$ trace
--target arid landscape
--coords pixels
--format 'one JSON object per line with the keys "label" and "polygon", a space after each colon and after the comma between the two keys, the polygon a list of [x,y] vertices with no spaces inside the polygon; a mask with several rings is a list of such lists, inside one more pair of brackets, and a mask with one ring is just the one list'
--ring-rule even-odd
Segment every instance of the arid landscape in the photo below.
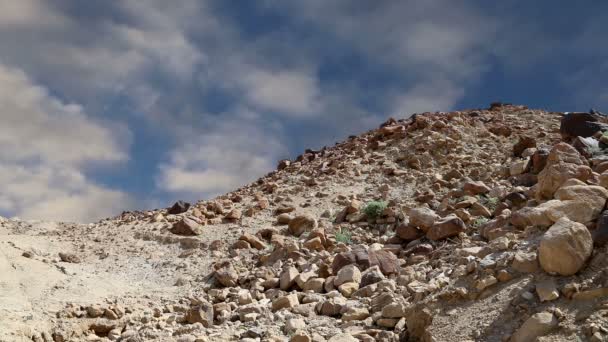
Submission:
{"label": "arid landscape", "polygon": [[517,105],[495,103],[485,109],[415,114],[408,119],[392,118],[377,128],[320,150],[307,150],[294,160],[279,160],[277,170],[230,193],[195,203],[178,202],[163,209],[126,213],[89,224],[79,224],[0,218],[0,341],[287,341],[291,342],[404,341],[605,341],[608,337],[608,279],[606,274],[608,230],[608,157],[605,118],[599,114],[546,112]]}

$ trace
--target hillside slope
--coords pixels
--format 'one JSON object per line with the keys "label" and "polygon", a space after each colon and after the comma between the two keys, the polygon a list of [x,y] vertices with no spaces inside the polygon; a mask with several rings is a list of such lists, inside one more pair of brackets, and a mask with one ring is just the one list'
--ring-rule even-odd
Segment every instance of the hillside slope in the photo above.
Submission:
{"label": "hillside slope", "polygon": [[603,154],[602,117],[582,114],[551,113],[519,106],[494,104],[490,109],[418,114],[404,120],[388,120],[381,127],[319,151],[308,150],[293,161],[280,161],[278,169],[253,183],[212,200],[146,212],[127,212],[91,225],[7,220],[0,221],[0,340],[5,341],[333,341],[525,341],[604,340],[608,334],[608,307],[602,300],[608,293],[608,280],[605,273],[608,214],[604,212],[608,191],[608,160]]}

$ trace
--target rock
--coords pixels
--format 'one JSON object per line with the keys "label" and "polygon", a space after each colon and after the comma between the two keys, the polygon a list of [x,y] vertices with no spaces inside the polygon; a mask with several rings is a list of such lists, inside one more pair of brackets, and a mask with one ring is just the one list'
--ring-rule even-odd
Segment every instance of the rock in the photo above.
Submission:
{"label": "rock", "polygon": [[290,222],[293,218],[289,213],[282,213],[277,216],[277,223],[281,225],[289,224]]}
{"label": "rock", "polygon": [[292,342],[312,342],[312,340],[308,334],[304,331],[296,331],[291,337],[289,341]]}
{"label": "rock", "polygon": [[382,308],[382,316],[388,318],[400,318],[405,316],[407,312],[407,308],[405,304],[399,301],[395,302],[394,302],[387,305]]}
{"label": "rock", "polygon": [[509,172],[511,176],[515,176],[523,174],[526,171],[528,163],[526,160],[518,160],[510,165],[509,170]]}
{"label": "rock", "polygon": [[257,237],[253,235],[248,233],[244,233],[239,239],[247,242],[253,247],[259,250],[261,250],[265,248],[266,247],[264,243]]}
{"label": "rock", "polygon": [[359,284],[361,281],[362,276],[360,271],[357,266],[351,264],[346,266],[339,270],[334,281],[334,286],[338,287],[344,283],[353,282]]}
{"label": "rock", "polygon": [[464,222],[460,218],[453,214],[451,214],[442,219],[438,220],[428,231],[426,235],[428,239],[436,241],[451,237],[456,236],[460,233],[466,231],[466,226]]}
{"label": "rock", "polygon": [[189,324],[200,323],[207,328],[213,325],[214,314],[213,307],[209,302],[203,301],[203,302],[191,308],[186,314],[185,319]]}
{"label": "rock", "polygon": [[287,159],[283,159],[279,161],[277,165],[277,170],[282,170],[286,168],[291,165],[291,161]]}
{"label": "rock", "polygon": [[317,293],[322,293],[324,288],[325,278],[309,278],[305,283],[302,288],[303,291],[311,291]]}
{"label": "rock", "polygon": [[368,285],[374,284],[385,279],[385,275],[381,272],[380,267],[376,265],[376,266],[371,267],[364,271],[361,278],[360,287],[364,287]]}
{"label": "rock", "polygon": [[523,152],[527,149],[530,148],[535,148],[537,145],[536,141],[533,137],[525,136],[524,137],[520,137],[518,142],[513,146],[513,155],[517,157],[521,157]]}
{"label": "rock", "polygon": [[276,311],[287,308],[292,308],[299,304],[299,302],[297,294],[293,293],[288,295],[280,297],[276,299],[272,302],[272,311]]}
{"label": "rock", "polygon": [[170,208],[168,209],[167,213],[170,215],[175,215],[183,213],[188,211],[192,204],[179,200]]}
{"label": "rock", "polygon": [[76,255],[72,253],[59,252],[59,256],[61,261],[63,262],[72,263],[79,263],[81,262],[80,258]]}
{"label": "rock", "polygon": [[553,224],[553,221],[546,215],[547,208],[554,204],[558,204],[557,202],[549,201],[535,207],[525,207],[511,214],[510,220],[511,224],[517,228],[524,229],[529,226],[533,226],[545,228]]}
{"label": "rock", "polygon": [[328,316],[338,316],[341,312],[347,301],[344,297],[332,297],[327,300],[318,304],[318,311],[321,315]]}
{"label": "rock", "polygon": [[215,279],[221,284],[226,287],[233,287],[237,285],[238,279],[238,275],[235,269],[230,265],[217,270],[214,274]]}
{"label": "rock", "polygon": [[469,181],[464,184],[463,189],[466,195],[474,196],[488,193],[491,189],[482,182],[480,181]]}
{"label": "rock", "polygon": [[596,223],[595,229],[592,232],[592,236],[594,243],[594,245],[599,246],[604,246],[608,241],[608,211],[603,211],[600,215]]}
{"label": "rock", "polygon": [[303,232],[312,230],[317,227],[317,221],[310,213],[305,215],[300,215],[295,217],[289,222],[288,227],[290,233],[295,236],[300,236]]}
{"label": "rock", "polygon": [[349,321],[358,321],[366,319],[370,315],[368,309],[359,307],[352,307],[347,310],[342,316],[342,321],[348,322]]}
{"label": "rock", "polygon": [[494,276],[488,276],[478,280],[475,285],[476,289],[481,291],[499,282],[498,281]]}
{"label": "rock", "polygon": [[548,149],[547,149],[542,148],[535,151],[530,160],[530,169],[531,173],[535,174],[539,174],[544,168],[546,166],[548,157],[550,152]]}
{"label": "rock", "polygon": [[368,265],[365,265],[359,257],[359,263],[364,270],[367,266],[368,267],[378,266],[381,272],[386,275],[399,273],[399,265],[397,256],[393,253],[387,250],[373,250],[371,249],[367,251],[367,255]]}
{"label": "rock", "polygon": [[548,334],[551,331],[558,326],[559,322],[553,314],[548,312],[541,312],[533,315],[525,321],[523,325],[512,336],[510,341],[515,342],[532,342],[536,341],[538,337]]}
{"label": "rock", "polygon": [[573,275],[579,271],[590,256],[593,248],[593,242],[590,233],[584,225],[570,220],[565,217],[560,219],[553,225],[549,229],[541,238],[539,249],[539,261],[542,268],[547,272],[551,274],[556,273],[565,276]]}
{"label": "rock", "polygon": [[320,251],[324,249],[323,243],[320,237],[315,237],[309,240],[304,243],[304,247],[310,250],[316,251]]}
{"label": "rock", "polygon": [[575,113],[568,113],[562,118],[560,126],[560,132],[564,138],[579,137],[590,137],[601,130],[605,129],[605,125],[599,122],[597,115],[586,113],[579,112]]}
{"label": "rock", "polygon": [[552,199],[555,192],[569,179],[575,178],[584,182],[590,177],[592,172],[582,157],[575,148],[565,143],[559,143],[553,147],[547,159],[547,164],[543,170],[538,174],[538,180],[537,197],[540,199]]}
{"label": "rock", "polygon": [[232,221],[236,221],[241,219],[242,217],[242,213],[240,209],[233,209],[226,215],[225,219]]}
{"label": "rock", "polygon": [[555,282],[551,279],[546,279],[540,281],[536,283],[536,292],[541,302],[554,300],[559,297],[559,293],[556,286]]}
{"label": "rock", "polygon": [[416,240],[424,235],[424,232],[413,225],[407,224],[401,224],[399,225],[398,225],[395,231],[397,236],[402,239],[408,241]]}
{"label": "rock", "polygon": [[359,342],[359,340],[358,340],[351,335],[349,334],[339,334],[330,338],[327,342]]}
{"label": "rock", "polygon": [[409,214],[409,221],[412,226],[418,227],[425,232],[440,218],[432,209],[424,207],[416,208],[410,210],[408,214]]}
{"label": "rock", "polygon": [[177,235],[190,236],[201,235],[203,232],[202,226],[197,222],[192,219],[188,218],[184,218],[180,221],[176,222],[170,230],[170,232]]}
{"label": "rock", "polygon": [[288,291],[295,283],[296,278],[299,274],[298,270],[295,267],[291,266],[283,270],[279,278],[280,280],[280,289],[284,291]]}
{"label": "rock", "polygon": [[338,285],[338,290],[344,297],[349,298],[350,298],[353,293],[359,289],[359,284],[356,282],[346,282],[339,286]]}
{"label": "rock", "polygon": [[[555,192],[554,197],[562,201],[559,205],[553,206],[547,210],[547,216],[554,222],[560,218],[565,216],[571,220],[581,223],[585,223],[593,221],[597,219],[604,208],[608,197],[608,190],[600,186],[587,185],[583,184],[576,184],[578,185],[563,186]],[[576,183],[569,181],[565,183]]]}
{"label": "rock", "polygon": [[303,329],[306,327],[306,323],[302,319],[292,318],[293,319],[288,319],[285,324],[284,329],[285,333],[289,334],[298,330]]}
{"label": "rock", "polygon": [[534,252],[526,253],[519,250],[515,255],[513,259],[511,267],[516,271],[523,273],[535,273],[539,269],[539,265],[537,255],[538,254]]}

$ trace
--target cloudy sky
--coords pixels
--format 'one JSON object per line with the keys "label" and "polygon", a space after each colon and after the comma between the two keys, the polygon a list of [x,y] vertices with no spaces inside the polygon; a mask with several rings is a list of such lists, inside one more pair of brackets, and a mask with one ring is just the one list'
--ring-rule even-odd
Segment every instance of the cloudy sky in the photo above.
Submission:
{"label": "cloudy sky", "polygon": [[486,107],[491,101],[505,101],[554,110],[587,110],[591,107],[608,111],[608,24],[608,2],[590,1],[586,8],[574,2],[558,6],[552,1],[504,1],[498,2],[435,0],[416,1],[284,0],[235,1],[157,0],[89,1],[69,0],[0,0],[0,216],[57,220],[91,221],[127,210],[163,207],[178,199],[193,200],[207,198],[245,184],[273,169],[278,159],[294,157],[306,148],[318,148],[374,127],[390,116],[405,117],[415,112]]}

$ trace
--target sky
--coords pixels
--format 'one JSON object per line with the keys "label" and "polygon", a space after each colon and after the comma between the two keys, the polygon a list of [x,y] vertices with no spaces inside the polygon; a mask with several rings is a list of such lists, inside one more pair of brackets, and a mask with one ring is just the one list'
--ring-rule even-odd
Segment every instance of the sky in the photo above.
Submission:
{"label": "sky", "polygon": [[608,111],[608,24],[608,2],[518,1],[387,0],[383,1],[321,0],[198,1],[132,0],[111,1],[45,0],[0,0],[0,216],[20,218],[90,222],[126,211],[166,207],[178,199],[193,201],[210,198],[246,184],[274,169],[278,160],[295,157],[307,148],[319,148],[374,128],[390,117],[404,118],[418,112],[487,107],[491,102],[500,101],[559,111],[598,109]]}

